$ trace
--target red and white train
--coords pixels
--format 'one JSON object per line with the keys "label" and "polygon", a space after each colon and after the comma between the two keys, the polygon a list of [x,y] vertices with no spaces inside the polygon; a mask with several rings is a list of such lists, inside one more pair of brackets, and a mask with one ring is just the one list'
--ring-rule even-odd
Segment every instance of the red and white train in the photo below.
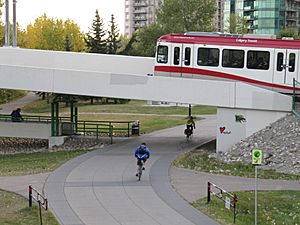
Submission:
{"label": "red and white train", "polygon": [[300,40],[280,40],[260,38],[250,38],[235,36],[227,37],[224,35],[199,33],[186,33],[184,34],[170,34],[160,37],[157,44],[156,59],[154,75],[159,76],[194,78],[244,82],[283,93],[293,93],[293,78],[300,80]]}

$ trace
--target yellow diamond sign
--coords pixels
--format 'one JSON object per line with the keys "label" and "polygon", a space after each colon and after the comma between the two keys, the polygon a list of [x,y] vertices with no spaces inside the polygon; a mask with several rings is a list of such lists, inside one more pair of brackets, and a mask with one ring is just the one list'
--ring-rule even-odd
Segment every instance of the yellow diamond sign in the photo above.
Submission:
{"label": "yellow diamond sign", "polygon": [[262,163],[262,151],[258,149],[253,149],[252,152],[252,164],[255,165],[261,165]]}

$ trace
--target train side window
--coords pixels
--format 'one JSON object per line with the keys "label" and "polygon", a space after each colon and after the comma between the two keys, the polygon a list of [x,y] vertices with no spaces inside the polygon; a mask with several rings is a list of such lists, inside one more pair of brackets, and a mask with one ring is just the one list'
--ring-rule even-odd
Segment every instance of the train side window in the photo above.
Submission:
{"label": "train side window", "polygon": [[244,66],[244,51],[242,50],[238,50],[224,49],[222,55],[222,65],[223,67],[238,68],[243,68]]}
{"label": "train side window", "polygon": [[282,71],[283,70],[283,66],[284,60],[283,62],[284,58],[284,54],[282,53],[278,53],[277,56],[277,71]]}
{"label": "train side window", "polygon": [[187,67],[188,66],[190,65],[191,55],[191,48],[190,47],[186,47],[185,50],[185,54],[184,63]]}
{"label": "train side window", "polygon": [[179,63],[180,57],[180,48],[179,47],[175,47],[174,50],[174,55],[173,64],[175,65],[179,65],[180,61]]}
{"label": "train side window", "polygon": [[199,66],[212,66],[216,67],[219,66],[219,49],[215,48],[198,48],[198,52],[197,63]]}
{"label": "train side window", "polygon": [[269,69],[270,59],[270,52],[266,51],[248,51],[247,56],[247,68],[250,69],[267,70]]}
{"label": "train side window", "polygon": [[295,70],[295,61],[296,57],[295,53],[290,53],[289,56],[289,67],[288,71],[290,72],[294,72]]}
{"label": "train side window", "polygon": [[159,47],[158,45],[157,54],[157,62],[160,63],[167,63],[168,61],[168,46],[166,46],[160,45]]}

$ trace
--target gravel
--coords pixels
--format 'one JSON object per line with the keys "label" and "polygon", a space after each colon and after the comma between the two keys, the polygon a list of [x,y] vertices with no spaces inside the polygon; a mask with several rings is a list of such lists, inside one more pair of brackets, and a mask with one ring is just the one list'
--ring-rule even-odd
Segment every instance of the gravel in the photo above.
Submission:
{"label": "gravel", "polygon": [[86,149],[90,149],[88,150],[100,148],[105,144],[102,140],[94,138],[69,137],[62,146],[56,146],[50,149],[48,147],[48,140],[44,139],[17,138],[0,138],[0,155],[4,155],[22,153],[27,153],[47,151],[71,150]]}

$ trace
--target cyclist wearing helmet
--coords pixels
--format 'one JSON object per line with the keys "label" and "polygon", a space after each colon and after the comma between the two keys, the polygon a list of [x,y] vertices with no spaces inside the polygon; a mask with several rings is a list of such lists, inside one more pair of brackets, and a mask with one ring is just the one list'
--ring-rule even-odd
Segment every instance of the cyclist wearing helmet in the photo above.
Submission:
{"label": "cyclist wearing helmet", "polygon": [[193,129],[196,129],[194,119],[191,115],[186,124],[187,129],[191,130],[192,134],[193,133]]}
{"label": "cyclist wearing helmet", "polygon": [[[150,156],[150,150],[147,148],[146,143],[142,143],[135,151],[134,154],[137,159],[137,165],[141,165],[140,164],[142,161],[145,166],[145,163]],[[138,176],[138,173],[135,175]],[[144,170],[145,170],[144,166],[143,169]]]}

